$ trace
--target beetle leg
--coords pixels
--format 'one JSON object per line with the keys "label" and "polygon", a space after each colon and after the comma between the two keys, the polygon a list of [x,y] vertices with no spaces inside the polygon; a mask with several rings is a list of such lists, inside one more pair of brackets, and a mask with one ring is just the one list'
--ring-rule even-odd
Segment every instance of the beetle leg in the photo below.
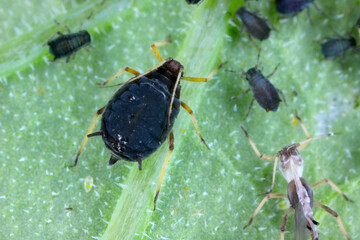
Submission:
{"label": "beetle leg", "polygon": [[55,23],[60,26],[64,27],[68,32],[68,33],[72,33],[71,32],[70,28],[66,25],[61,23],[56,20],[54,20]]}
{"label": "beetle leg", "polygon": [[311,188],[315,188],[316,187],[327,183],[328,184],[343,197],[344,197],[346,201],[353,202],[354,202],[354,201],[350,199],[341,191],[339,187],[337,187],[331,180],[325,179],[323,179],[315,183],[310,186]]}
{"label": "beetle leg", "polygon": [[255,99],[254,96],[251,100],[251,101],[249,105],[248,110],[245,116],[244,120],[247,118],[251,110],[253,103]]}
{"label": "beetle leg", "polygon": [[233,101],[234,100],[242,97],[247,94],[250,90],[250,88],[248,88],[248,89],[241,93],[240,95],[232,97],[229,101]]}
{"label": "beetle leg", "polygon": [[288,196],[285,194],[275,193],[271,193],[264,197],[264,198],[260,203],[254,212],[249,221],[247,225],[244,226],[244,229],[252,224],[252,222],[254,218],[261,209],[262,207],[268,199],[275,198],[285,198]]}
{"label": "beetle leg", "polygon": [[193,123],[199,136],[201,139],[201,140],[208,149],[210,149],[208,145],[206,143],[203,137],[197,124],[197,122],[193,113],[192,109],[186,104],[182,101],[181,102],[181,106],[191,115]]}
{"label": "beetle leg", "polygon": [[158,42],[151,45],[151,47],[156,57],[159,61],[159,62],[163,62],[163,59],[160,54],[157,48],[157,46],[161,46],[166,44],[171,43],[171,40],[167,40],[159,42]]}
{"label": "beetle leg", "polygon": [[253,142],[250,138],[245,128],[241,125],[241,129],[243,130],[245,135],[254,151],[259,158],[263,160],[266,160],[271,161],[275,160],[275,157],[271,156],[269,156],[261,154],[260,153],[259,151]]}
{"label": "beetle leg", "polygon": [[293,209],[291,206],[284,214],[284,216],[281,226],[281,240],[284,240],[284,231],[286,230],[286,226],[289,214],[290,214]]}
{"label": "beetle leg", "polygon": [[315,202],[313,203],[326,211],[336,218],[336,219],[338,222],[340,228],[343,233],[348,240],[350,240],[351,239],[346,231],[338,214],[333,210],[325,205],[320,203],[321,202]]}
{"label": "beetle leg", "polygon": [[97,119],[103,112],[105,108],[106,107],[103,107],[99,109],[95,115],[89,129],[88,130],[81,144],[81,146],[76,155],[76,157],[74,163],[71,167],[75,167],[77,165],[78,159],[89,137],[88,136],[93,130],[95,126]]}
{"label": "beetle leg", "polygon": [[104,86],[109,83],[116,79],[118,77],[125,72],[128,72],[136,76],[141,74],[135,70],[128,67],[125,67],[125,68],[121,70],[121,71],[117,73],[113,76],[104,82],[100,84],[102,85],[100,86]]}
{"label": "beetle leg", "polygon": [[213,76],[218,71],[227,63],[227,61],[222,63],[209,74],[208,77],[204,78],[194,77],[182,77],[182,81],[183,80],[194,82],[208,82]]}
{"label": "beetle leg", "polygon": [[174,138],[173,129],[170,133],[169,138],[169,150],[167,154],[161,169],[159,180],[157,187],[156,194],[154,200],[154,212],[156,208],[156,201],[157,201],[161,186],[163,178],[168,161],[169,162],[171,154],[172,154],[174,147]]}
{"label": "beetle leg", "polygon": [[267,77],[269,79],[277,70],[280,65],[280,63],[278,63],[274,69]]}

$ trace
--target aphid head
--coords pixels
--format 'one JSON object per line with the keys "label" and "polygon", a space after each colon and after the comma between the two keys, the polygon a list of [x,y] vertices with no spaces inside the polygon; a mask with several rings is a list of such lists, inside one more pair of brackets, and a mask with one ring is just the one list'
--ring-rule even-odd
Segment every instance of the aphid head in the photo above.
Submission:
{"label": "aphid head", "polygon": [[79,33],[82,38],[83,38],[84,42],[89,43],[91,42],[91,37],[87,30],[81,30]]}
{"label": "aphid head", "polygon": [[303,176],[302,175],[303,169],[303,160],[298,150],[297,149],[298,144],[292,144],[294,145],[287,146],[285,147],[277,153],[277,157],[280,161],[280,167],[279,165],[280,170],[287,181],[289,182],[294,179],[295,174],[299,177]]}
{"label": "aphid head", "polygon": [[357,43],[356,44],[356,39],[355,38],[351,36],[350,38],[349,36],[349,40],[350,46],[351,46],[355,47]]}
{"label": "aphid head", "polygon": [[[183,71],[183,65],[182,67],[181,63],[171,58],[167,58],[164,64],[163,63],[163,67],[173,75],[176,76],[178,75],[180,71]],[[181,73],[181,77],[183,76],[183,72]]]}
{"label": "aphid head", "polygon": [[240,18],[242,17],[240,16],[242,16],[247,12],[248,12],[247,8],[245,7],[240,7],[236,12],[236,16]]}
{"label": "aphid head", "polygon": [[261,74],[261,72],[257,67],[253,67],[253,68],[248,69],[245,76],[246,76],[246,80],[251,81],[249,80],[253,79],[254,76],[258,74]]}

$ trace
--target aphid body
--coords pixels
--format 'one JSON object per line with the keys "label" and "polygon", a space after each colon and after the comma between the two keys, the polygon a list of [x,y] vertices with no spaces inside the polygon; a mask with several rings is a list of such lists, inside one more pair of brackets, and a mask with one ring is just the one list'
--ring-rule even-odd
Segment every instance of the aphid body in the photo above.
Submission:
{"label": "aphid body", "polygon": [[243,26],[248,33],[255,38],[261,41],[262,41],[269,38],[270,33],[271,29],[267,23],[266,20],[258,16],[254,13],[249,11],[246,7],[240,7],[236,12],[236,16],[239,21],[241,21]]}
{"label": "aphid body", "polygon": [[297,13],[303,10],[309,6],[315,0],[276,0],[276,10],[280,13],[284,14],[288,14]]}
{"label": "aphid body", "polygon": [[118,159],[122,159],[141,163],[141,161],[157,150],[169,135],[179,111],[180,105],[180,85],[177,85],[175,96],[172,107],[172,112],[168,123],[168,117],[171,98],[179,72],[184,67],[178,62],[170,58],[162,65],[158,68],[135,80],[125,84],[116,92],[107,104],[102,115],[101,126],[101,133],[104,143],[111,153],[110,164],[114,164]]}
{"label": "aphid body", "polygon": [[60,36],[54,39],[50,39],[47,43],[49,46],[49,51],[53,56],[54,54],[54,60],[61,58],[67,57],[67,63],[69,60],[71,55],[76,52],[83,47],[88,46],[91,42],[91,37],[87,30],[81,30],[80,32],[74,33],[63,34],[60,32],[56,33]]}
{"label": "aphid body", "polygon": [[277,90],[273,85],[262,73],[257,67],[253,67],[255,68],[250,68],[246,73],[246,80],[249,82],[250,88],[256,101],[260,104],[259,105],[267,111],[277,111],[279,104],[281,101]]}
{"label": "aphid body", "polygon": [[185,1],[189,4],[196,4],[200,2],[202,0],[187,0]]}
{"label": "aphid body", "polygon": [[[156,193],[154,200],[154,211],[166,167],[174,148],[174,135],[172,129],[181,106],[190,114],[198,134],[203,143],[208,147],[200,132],[195,118],[193,112],[190,107],[180,100],[180,79],[198,82],[207,82],[222,65],[222,64],[210,74],[207,78],[187,77],[183,77],[183,66],[177,61],[171,58],[163,60],[156,47],[168,43],[168,41],[163,41],[152,45],[152,49],[160,63],[148,71],[142,74],[133,69],[126,67],[102,84],[104,86],[125,72],[131,73],[135,75],[118,89],[105,106],[98,110],[76,156],[75,161],[73,166],[76,166],[79,157],[89,137],[97,136],[101,136],[111,155],[109,162],[110,166],[121,159],[128,161],[137,162],[140,171],[142,167],[142,161],[158,149],[164,143],[167,138],[169,139],[169,150],[162,167]],[[100,131],[92,133],[96,123],[97,118],[102,114]]]}
{"label": "aphid body", "polygon": [[348,37],[328,38],[322,43],[321,44],[321,53],[323,54],[324,58],[334,58],[334,59],[340,56],[344,56],[346,52],[356,47],[356,41],[354,37],[350,36]]}

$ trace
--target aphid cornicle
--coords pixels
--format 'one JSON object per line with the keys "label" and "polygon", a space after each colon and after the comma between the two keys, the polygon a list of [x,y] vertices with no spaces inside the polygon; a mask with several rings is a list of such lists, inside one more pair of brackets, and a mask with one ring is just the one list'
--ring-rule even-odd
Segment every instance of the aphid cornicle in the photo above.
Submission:
{"label": "aphid cornicle", "polygon": [[[60,23],[55,20],[55,23],[65,28],[68,32],[68,34],[64,34],[60,32],[55,33],[47,42],[47,44],[49,47],[49,51],[54,57],[53,61],[62,58],[66,58],[66,62],[69,62],[71,56],[75,56],[73,54],[82,48],[89,45],[91,42],[91,37],[87,30],[79,30],[81,31],[75,33],[71,33],[71,31],[68,26],[64,25]],[[87,18],[88,20],[92,14]],[[80,27],[81,29],[82,23]]]}
{"label": "aphid cornicle", "polygon": [[[325,184],[328,184],[348,201],[351,201],[333,182],[327,179],[320,180],[310,186],[304,178],[302,178],[303,170],[303,160],[300,153],[311,141],[321,138],[335,135],[332,133],[311,138],[305,126],[299,117],[295,117],[300,121],[302,129],[307,137],[304,141],[287,146],[280,150],[275,157],[261,154],[242,125],[241,127],[251,146],[258,157],[264,160],[274,161],[272,185],[268,193],[258,206],[254,212],[245,228],[251,225],[254,218],[268,199],[275,198],[288,198],[291,206],[286,212],[281,227],[281,239],[283,240],[286,225],[289,213],[295,209],[295,219],[301,219],[297,222],[294,223],[300,225],[295,227],[296,233],[302,236],[306,235],[306,229],[308,229],[313,240],[319,239],[319,233],[317,228],[318,222],[314,219],[312,210],[313,204],[325,210],[337,219],[340,229],[348,240],[350,238],[343,225],[340,218],[336,212],[319,202],[314,202],[312,188]],[[287,194],[275,193],[271,193],[274,186],[277,161],[280,161],[280,171],[288,183]],[[302,217],[305,221],[305,224],[301,223]],[[300,239],[308,239],[306,237]]]}
{"label": "aphid cornicle", "polygon": [[321,52],[325,59],[329,58],[333,58],[334,59],[341,56],[345,56],[346,52],[352,50],[356,48],[356,42],[355,38],[351,36],[347,37],[342,37],[340,36],[336,38],[328,38],[324,39],[323,43],[321,43]]}
{"label": "aphid cornicle", "polygon": [[251,101],[247,112],[245,118],[246,119],[249,114],[254,101],[255,99],[263,109],[264,108],[267,112],[272,111],[277,111],[279,104],[281,101],[278,92],[281,94],[284,101],[286,103],[285,98],[281,90],[274,87],[272,83],[268,80],[276,71],[279,65],[276,66],[272,73],[270,73],[266,78],[258,67],[260,54],[260,50],[257,58],[257,63],[255,67],[248,69],[247,72],[242,72],[242,76],[243,74],[251,87],[249,88],[239,95],[231,98],[233,100],[240,98],[246,94],[251,90],[253,94],[253,97]]}
{"label": "aphid cornicle", "polygon": [[[180,79],[197,82],[206,82],[217,72],[221,65],[217,68],[206,78],[183,77],[183,66],[177,61],[171,58],[162,59],[156,47],[168,43],[165,41],[151,45],[153,50],[160,63],[148,71],[142,74],[128,67],[125,68],[102,84],[105,85],[112,81],[126,71],[136,76],[125,83],[112,97],[106,105],[98,110],[78,152],[73,167],[77,164],[78,159],[89,137],[97,136],[101,136],[111,155],[109,162],[110,166],[121,159],[128,161],[137,162],[140,171],[142,167],[142,161],[158,149],[169,136],[169,151],[165,159],[160,175],[156,193],[154,200],[154,210],[167,163],[174,148],[174,135],[172,130],[174,122],[179,112],[181,105],[191,116],[197,132],[203,143],[207,146],[201,134],[192,111],[184,102],[180,101]],[[92,133],[94,127],[97,119],[102,113],[101,126],[100,131]]]}
{"label": "aphid cornicle", "polygon": [[241,21],[242,25],[249,34],[251,36],[261,41],[268,39],[270,35],[271,29],[267,23],[266,20],[258,16],[254,13],[250,11],[245,7],[240,7],[236,12],[236,18],[240,21]]}

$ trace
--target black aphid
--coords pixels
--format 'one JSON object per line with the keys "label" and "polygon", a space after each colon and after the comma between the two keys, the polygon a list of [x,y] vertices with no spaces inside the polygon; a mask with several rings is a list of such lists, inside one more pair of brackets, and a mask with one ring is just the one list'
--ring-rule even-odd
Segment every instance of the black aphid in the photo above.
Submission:
{"label": "black aphid", "polygon": [[355,38],[351,36],[347,37],[342,37],[340,36],[336,38],[327,38],[323,40],[323,43],[321,43],[321,52],[325,59],[330,58],[334,59],[341,56],[345,57],[346,52],[352,50],[356,49],[356,42]]}
{"label": "black aphid", "polygon": [[247,112],[245,118],[246,119],[249,114],[254,101],[255,99],[263,109],[264,108],[267,112],[272,111],[277,111],[279,104],[281,101],[278,92],[283,96],[284,102],[286,102],[285,98],[281,90],[274,87],[272,83],[268,79],[274,74],[277,69],[279,65],[276,66],[272,73],[270,73],[266,78],[258,67],[260,52],[259,50],[256,66],[247,70],[247,72],[242,72],[242,75],[245,75],[246,79],[251,87],[239,95],[231,98],[231,101],[235,99],[240,98],[246,94],[251,90],[253,94],[253,97],[251,101]]}
{"label": "black aphid", "polygon": [[267,20],[260,17],[254,13],[250,11],[245,7],[240,7],[236,12],[236,18],[242,23],[242,27],[247,31],[249,35],[261,41],[268,39],[270,35],[271,29],[267,23],[266,21]]}
{"label": "black aphid", "polygon": [[[165,41],[159,43],[153,44],[152,48],[157,58],[161,62],[157,66],[142,74],[132,69],[127,67],[102,84],[105,85],[112,81],[123,73],[128,72],[136,75],[125,83],[112,97],[106,105],[98,110],[76,156],[74,166],[76,165],[79,157],[89,137],[97,136],[101,136],[111,155],[109,162],[110,166],[121,159],[128,161],[137,162],[140,171],[142,167],[142,161],[158,149],[169,136],[169,151],[166,157],[160,174],[159,181],[154,201],[154,210],[167,163],[174,148],[174,136],[172,128],[181,106],[190,114],[198,134],[202,141],[207,146],[201,134],[192,111],[184,102],[180,101],[180,79],[197,82],[207,82],[221,66],[216,69],[206,78],[183,77],[183,66],[177,61],[171,58],[162,59],[156,47],[168,43]],[[101,127],[99,132],[92,133],[94,127],[97,119],[102,113]]]}
{"label": "black aphid", "polygon": [[288,14],[297,13],[303,10],[309,6],[310,4],[314,2],[314,0],[276,0],[276,10],[280,13],[284,14]]}
{"label": "black aphid", "polygon": [[[68,26],[60,23],[55,20],[55,23],[65,28],[68,32],[68,34],[64,34],[60,32],[55,33],[47,42],[47,44],[49,47],[49,51],[54,57],[53,61],[62,58],[66,58],[66,62],[69,62],[71,55],[74,56],[73,54],[82,48],[89,45],[91,42],[91,37],[87,30],[79,30],[81,31],[75,33],[71,33],[71,31]],[[88,20],[92,14],[87,18]],[[81,29],[82,23],[80,27]]]}
{"label": "black aphid", "polygon": [[185,1],[189,4],[196,4],[200,2],[202,0],[187,0]]}

